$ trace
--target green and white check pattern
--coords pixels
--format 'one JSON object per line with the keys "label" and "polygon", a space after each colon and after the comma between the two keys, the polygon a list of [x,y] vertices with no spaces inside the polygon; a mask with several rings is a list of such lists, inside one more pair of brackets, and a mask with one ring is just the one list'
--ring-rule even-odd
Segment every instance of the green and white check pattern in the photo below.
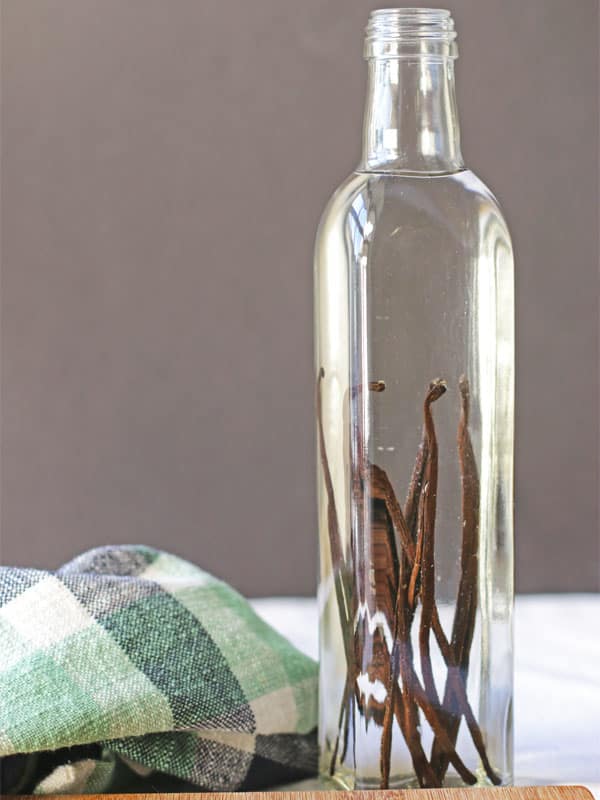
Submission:
{"label": "green and white check pattern", "polygon": [[[208,790],[256,789],[316,772],[317,666],[265,623],[232,588],[178,557],[142,546],[103,547],[84,554],[55,572],[0,567],[0,754],[4,773],[13,776],[15,791],[116,791],[130,786],[157,785],[169,779]],[[16,754],[38,754],[28,758]]]}

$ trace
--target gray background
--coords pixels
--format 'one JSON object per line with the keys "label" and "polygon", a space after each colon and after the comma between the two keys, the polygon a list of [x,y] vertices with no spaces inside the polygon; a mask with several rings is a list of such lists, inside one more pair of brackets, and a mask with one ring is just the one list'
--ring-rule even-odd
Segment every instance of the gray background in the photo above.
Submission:
{"label": "gray background", "polygon": [[[250,594],[311,593],[315,586],[316,558],[312,431],[311,254],[316,223],[328,195],[358,160],[365,81],[361,36],[371,3],[342,0],[237,0],[2,0],[2,178],[1,529],[3,562],[52,567],[87,547],[109,542],[145,542],[187,555]],[[506,210],[517,254],[518,392],[517,501],[517,579],[521,591],[600,589],[598,520],[597,179],[598,155],[597,3],[590,0],[457,0],[451,4],[459,32],[458,89],[466,162],[494,189]]]}

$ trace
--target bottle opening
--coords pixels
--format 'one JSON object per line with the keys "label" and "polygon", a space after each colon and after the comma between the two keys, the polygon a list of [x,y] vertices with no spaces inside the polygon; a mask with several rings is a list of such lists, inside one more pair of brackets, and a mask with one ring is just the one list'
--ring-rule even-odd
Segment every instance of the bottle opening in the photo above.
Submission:
{"label": "bottle opening", "polygon": [[371,12],[366,30],[364,53],[366,59],[381,57],[394,58],[421,56],[433,58],[457,58],[456,33],[452,17],[449,11],[444,9],[414,8],[377,9]]}

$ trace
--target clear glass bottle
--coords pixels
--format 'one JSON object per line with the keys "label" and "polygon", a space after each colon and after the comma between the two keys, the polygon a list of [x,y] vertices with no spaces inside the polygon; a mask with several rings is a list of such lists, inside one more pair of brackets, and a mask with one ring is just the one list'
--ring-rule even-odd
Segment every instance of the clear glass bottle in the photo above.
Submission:
{"label": "clear glass bottle", "polygon": [[364,41],[369,77],[361,164],[333,195],[322,217],[315,248],[316,391],[320,546],[320,726],[321,772],[346,789],[356,788],[510,783],[512,779],[513,417],[514,362],[513,259],[509,233],[495,198],[477,177],[464,167],[460,149],[453,63],[457,54],[453,21],[447,10],[388,9],[372,12]]}

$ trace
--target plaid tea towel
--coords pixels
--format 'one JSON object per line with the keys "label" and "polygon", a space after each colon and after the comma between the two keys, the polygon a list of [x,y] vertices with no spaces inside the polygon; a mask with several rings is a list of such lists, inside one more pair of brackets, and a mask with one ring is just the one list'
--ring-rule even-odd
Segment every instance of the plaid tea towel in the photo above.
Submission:
{"label": "plaid tea towel", "polygon": [[103,547],[85,553],[55,572],[0,567],[0,757],[4,791],[48,793],[172,789],[236,790],[260,788],[313,774],[316,770],[317,665],[267,625],[233,589],[185,560],[144,546]]}

